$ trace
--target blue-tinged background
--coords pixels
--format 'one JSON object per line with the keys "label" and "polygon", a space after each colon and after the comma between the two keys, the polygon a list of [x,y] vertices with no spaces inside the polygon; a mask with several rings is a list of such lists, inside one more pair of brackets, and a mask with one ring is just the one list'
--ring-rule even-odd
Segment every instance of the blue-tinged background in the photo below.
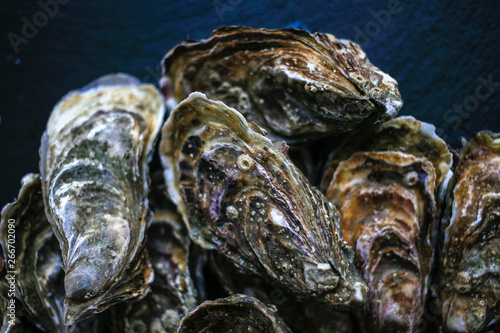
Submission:
{"label": "blue-tinged background", "polygon": [[[397,79],[405,104],[400,114],[411,115],[436,125],[444,138],[455,148],[460,148],[460,136],[468,138],[482,128],[500,132],[500,50],[500,8],[497,1],[393,1],[249,1],[237,0],[203,1],[143,1],[13,0],[1,0],[0,7],[0,118],[0,206],[17,196],[21,177],[28,172],[38,172],[38,151],[40,139],[53,106],[66,92],[83,86],[99,76],[116,71],[127,72],[147,82],[156,82],[161,72],[159,64],[165,53],[178,43],[188,38],[193,40],[208,37],[212,30],[221,25],[243,25],[255,27],[278,28],[289,26],[306,28],[311,31],[330,32],[338,37],[352,39],[361,44],[374,64]],[[34,30],[22,29],[33,24]]]}

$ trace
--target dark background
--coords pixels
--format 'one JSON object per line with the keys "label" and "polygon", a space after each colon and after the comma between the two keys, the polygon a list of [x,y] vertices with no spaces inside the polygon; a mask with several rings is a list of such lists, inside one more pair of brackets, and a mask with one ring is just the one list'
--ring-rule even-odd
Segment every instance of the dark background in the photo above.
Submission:
{"label": "dark background", "polygon": [[[156,83],[161,73],[160,60],[169,49],[186,38],[199,39],[208,37],[212,30],[221,25],[243,25],[255,27],[278,28],[290,26],[306,28],[311,31],[329,32],[340,38],[353,39],[362,45],[373,63],[397,79],[405,104],[400,114],[413,116],[436,125],[447,142],[455,148],[459,148],[461,136],[468,138],[482,128],[500,132],[500,83],[490,86],[490,97],[480,82],[480,77],[500,82],[500,8],[497,1],[419,1],[401,0],[391,13],[387,10],[391,1],[252,1],[235,0],[162,2],[158,1],[89,1],[65,0],[49,15],[37,15],[44,7],[36,0],[1,0],[0,9],[0,93],[0,162],[0,205],[12,201],[18,193],[22,176],[29,172],[38,172],[38,150],[41,136],[52,108],[66,92],[83,86],[101,75],[119,71],[130,73],[147,82]],[[30,38],[24,38],[22,29],[26,22],[39,24],[36,31],[25,31]],[[15,35],[26,39],[15,48],[9,40]],[[461,112],[453,106],[463,107]],[[482,97],[478,100],[476,89]],[[41,0],[46,3],[56,1]]]}

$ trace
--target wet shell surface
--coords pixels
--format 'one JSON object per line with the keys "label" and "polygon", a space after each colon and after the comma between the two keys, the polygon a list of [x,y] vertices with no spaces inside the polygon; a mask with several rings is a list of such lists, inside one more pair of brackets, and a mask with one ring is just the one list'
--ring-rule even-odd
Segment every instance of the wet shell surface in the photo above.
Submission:
{"label": "wet shell surface", "polygon": [[[3,208],[0,226],[0,241],[3,250],[6,255],[7,272],[5,276],[15,283],[15,315],[21,318],[21,323],[17,322],[11,329],[17,329],[21,332],[35,331],[42,330],[46,332],[93,332],[92,328],[99,326],[99,320],[95,318],[93,323],[81,323],[70,326],[64,326],[64,313],[63,304],[65,297],[65,293],[63,284],[64,274],[59,244],[45,215],[40,176],[39,174],[27,174],[22,181],[22,186],[17,200]],[[30,328],[31,324],[39,329]]]}
{"label": "wet shell surface", "polygon": [[321,185],[327,192],[326,196],[338,207],[341,217],[341,224],[344,237],[355,250],[357,267],[361,270],[370,290],[369,303],[361,313],[365,331],[376,330],[414,332],[419,331],[430,282],[433,253],[436,243],[440,209],[446,187],[452,175],[451,169],[453,158],[444,141],[436,135],[434,126],[408,116],[396,118],[372,128],[350,134],[331,154]]}
{"label": "wet shell surface", "polygon": [[266,305],[255,298],[250,296],[239,294],[235,294],[225,298],[219,299],[212,301],[205,301],[189,313],[182,319],[177,332],[182,333],[215,332],[255,333],[259,332],[274,333],[291,333],[291,331],[278,315],[275,307]]}
{"label": "wet shell surface", "polygon": [[146,226],[150,219],[147,197],[148,191],[148,161],[164,115],[164,101],[153,85],[142,85],[136,78],[123,74],[114,74],[100,78],[82,89],[68,93],[54,108],[42,140],[41,161],[42,186],[46,213],[60,244],[65,274],[64,284],[66,296],[65,307],[66,325],[81,320],[118,302],[142,297],[148,290],[153,274],[144,249],[144,242]]}
{"label": "wet shell surface", "polygon": [[364,152],[354,154],[351,158],[339,164],[327,193],[327,198],[337,205],[341,215],[341,222],[344,238],[355,248],[356,263],[369,287],[369,301],[364,314],[365,322],[369,323],[366,331],[416,332],[424,309],[432,258],[431,227],[435,217],[435,202],[434,198],[435,174],[433,166],[428,160],[397,152]]}
{"label": "wet shell surface", "polygon": [[403,105],[396,81],[371,63],[359,45],[348,40],[338,39],[331,34],[313,33],[297,29],[268,30],[239,27],[224,27],[215,30],[209,38],[196,42],[183,42],[168,52],[163,61],[164,80],[161,87],[167,98],[180,102],[192,92],[198,91],[206,94],[209,98],[222,101],[240,111],[247,119],[266,129],[273,139],[283,139],[291,143],[328,135],[337,135],[363,125],[380,123],[394,117]]}
{"label": "wet shell surface", "polygon": [[444,235],[439,285],[444,329],[450,332],[478,332],[500,319],[500,133],[481,131],[463,148],[448,200],[448,209],[443,222]]}
{"label": "wet shell surface", "polygon": [[256,273],[279,284],[299,297],[317,300],[339,307],[359,306],[365,302],[366,286],[352,264],[353,256],[350,248],[342,237],[336,209],[326,201],[320,192],[312,188],[284,154],[266,137],[258,126],[247,122],[240,113],[220,102],[211,101],[203,94],[193,93],[175,108],[163,128],[160,149],[169,194],[188,226],[193,240],[207,249],[216,249],[242,269]]}

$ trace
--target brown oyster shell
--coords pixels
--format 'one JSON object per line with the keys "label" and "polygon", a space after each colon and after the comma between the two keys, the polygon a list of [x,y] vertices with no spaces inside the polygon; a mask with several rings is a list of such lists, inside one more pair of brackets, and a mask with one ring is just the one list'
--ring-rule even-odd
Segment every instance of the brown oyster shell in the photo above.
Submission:
{"label": "brown oyster shell", "polygon": [[211,101],[204,94],[194,93],[175,108],[163,128],[160,151],[169,193],[188,226],[193,240],[208,249],[216,249],[229,258],[242,269],[254,272],[274,281],[299,297],[318,300],[339,307],[357,306],[364,302],[367,288],[352,264],[352,251],[341,236],[337,210],[326,201],[321,193],[312,188],[284,154],[266,138],[256,124],[249,125],[240,113],[220,102]]}
{"label": "brown oyster shell", "polygon": [[283,139],[289,142],[301,141],[327,135],[344,133],[362,125],[384,122],[397,114],[403,103],[395,80],[372,65],[359,45],[347,40],[338,39],[331,34],[313,33],[293,28],[277,30],[255,29],[240,27],[223,27],[214,31],[208,39],[195,42],[183,42],[168,52],[163,61],[163,74],[162,89],[167,97],[171,97],[178,102],[187,97],[191,92],[200,91],[212,99],[219,100],[240,111],[247,119],[268,130],[272,139]]}
{"label": "brown oyster shell", "polygon": [[198,294],[191,277],[188,263],[190,240],[185,226],[180,215],[176,212],[175,205],[168,200],[165,195],[165,184],[161,172],[152,176],[152,181],[150,197],[151,208],[154,214],[153,220],[147,232],[147,241],[146,245],[155,274],[155,278],[151,285],[151,292],[143,299],[137,302],[120,304],[110,309],[109,327],[112,332],[175,332],[181,319],[198,304]]}
{"label": "brown oyster shell", "polygon": [[450,189],[447,212],[443,221],[444,234],[439,284],[444,330],[451,332],[479,332],[500,319],[500,133],[481,131],[462,150],[454,181]]}
{"label": "brown oyster shell", "polygon": [[361,270],[369,288],[369,300],[364,315],[365,331],[416,332],[423,314],[428,285],[432,256],[431,227],[435,218],[435,203],[434,194],[436,177],[433,165],[428,160],[399,152],[360,152],[353,155],[347,160],[339,164],[327,192],[327,198],[337,206],[341,215],[341,224],[344,237],[355,250],[357,267]]}
{"label": "brown oyster shell", "polygon": [[247,333],[247,332],[286,333],[291,331],[277,314],[275,307],[264,304],[254,297],[238,294],[234,294],[226,298],[219,299],[212,301],[205,301],[185,316],[182,320],[177,331],[178,333],[219,332],[224,332]]}
{"label": "brown oyster shell", "polygon": [[370,128],[366,128],[352,133],[345,139],[343,143],[332,152],[326,165],[320,187],[324,192],[330,185],[333,175],[339,163],[347,159],[356,152],[381,151],[397,151],[428,159],[433,165],[436,173],[437,181],[436,189],[440,197],[443,197],[448,183],[452,175],[451,169],[453,161],[453,157],[446,144],[435,132],[435,126],[431,124],[420,121],[411,116],[404,116],[395,118],[377,126]]}
{"label": "brown oyster shell", "polygon": [[65,310],[67,324],[82,320],[120,301],[140,298],[148,291],[153,275],[144,246],[145,229],[150,217],[147,198],[148,188],[148,161],[164,115],[164,100],[154,86],[141,84],[137,79],[124,74],[116,74],[103,77],[80,90],[69,93],[54,107],[42,141],[40,166],[46,214],[60,243],[65,274],[64,284],[66,293]]}

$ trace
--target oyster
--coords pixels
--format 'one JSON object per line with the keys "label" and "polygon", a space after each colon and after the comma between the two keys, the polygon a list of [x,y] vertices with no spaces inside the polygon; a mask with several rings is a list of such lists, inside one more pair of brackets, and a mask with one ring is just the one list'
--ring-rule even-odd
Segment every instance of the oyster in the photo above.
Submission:
{"label": "oyster", "polygon": [[[15,285],[16,315],[22,314],[22,331],[29,329],[29,321],[39,329],[48,332],[89,332],[96,331],[99,327],[99,321],[95,320],[91,323],[81,323],[71,326],[64,326],[64,318],[63,305],[65,294],[63,284],[64,274],[59,244],[45,215],[42,194],[40,175],[36,174],[27,174],[23,179],[18,199],[13,203],[3,207],[0,228],[0,241],[3,250],[7,256],[8,270],[16,273],[6,273]],[[14,254],[14,260],[10,259],[9,254]],[[15,324],[16,328],[21,325]]]}
{"label": "oyster", "polygon": [[291,331],[277,314],[275,307],[271,306],[265,305],[257,299],[253,297],[239,294],[235,294],[226,298],[209,301],[204,302],[194,309],[183,318],[178,329],[177,333],[202,332],[266,332],[270,332],[282,333]]}
{"label": "oyster", "polygon": [[351,158],[339,164],[327,193],[327,198],[337,205],[341,215],[341,223],[344,237],[350,245],[355,248],[357,267],[361,270],[369,288],[369,301],[363,314],[367,318],[363,321],[371,325],[365,329],[370,332],[374,330],[416,332],[424,309],[432,258],[431,227],[435,218],[435,202],[434,198],[435,176],[434,168],[428,160],[397,152],[364,152],[354,154]]}
{"label": "oyster", "polygon": [[453,185],[450,189],[447,212],[443,220],[444,240],[440,270],[439,288],[442,304],[443,324],[446,330],[452,332],[479,332],[500,319],[500,133],[481,131],[462,150]]}
{"label": "oyster", "polygon": [[165,188],[164,182],[161,172],[158,177],[153,176],[152,189],[150,196],[150,201],[154,216],[152,223],[148,230],[147,248],[156,278],[151,285],[151,292],[143,299],[137,302],[123,304],[113,307],[111,312],[110,329],[114,332],[176,332],[180,319],[198,304],[198,295],[191,278],[188,262],[190,240],[185,227],[173,204],[167,200],[163,192]]}
{"label": "oyster", "polygon": [[361,314],[364,318],[363,322],[368,323],[366,330],[388,330],[414,332],[419,330],[427,297],[432,261],[433,248],[436,244],[437,227],[444,190],[452,175],[451,167],[453,159],[445,143],[436,135],[434,126],[418,121],[412,117],[401,117],[389,121],[374,128],[352,133],[331,155],[322,182],[322,188],[326,189],[327,197],[339,208],[343,234],[348,243],[355,248],[357,267],[362,271],[370,290],[370,302]]}
{"label": "oyster", "polygon": [[395,80],[372,65],[359,45],[347,40],[340,40],[330,34],[312,33],[297,29],[268,30],[239,27],[223,27],[214,31],[208,39],[197,42],[184,42],[169,51],[163,61],[163,72],[162,89],[167,98],[173,97],[174,101],[181,101],[192,92],[200,91],[212,99],[219,100],[240,111],[247,119],[268,130],[272,139],[284,139],[289,142],[301,141],[327,135],[344,133],[362,125],[384,122],[397,114],[403,103]]}
{"label": "oyster", "polygon": [[115,74],[102,77],[81,90],[68,93],[54,108],[42,140],[41,159],[42,186],[46,213],[60,244],[65,274],[64,284],[66,296],[65,307],[65,321],[67,325],[84,319],[120,301],[140,298],[148,291],[153,275],[144,246],[145,229],[150,217],[147,198],[148,188],[147,164],[164,115],[164,104],[161,95],[152,85],[141,85],[137,79],[124,74]]}
{"label": "oyster", "polygon": [[274,281],[299,297],[317,300],[340,307],[358,306],[365,302],[366,287],[352,263],[353,258],[351,250],[341,236],[337,210],[326,201],[321,193],[312,188],[284,154],[265,137],[261,129],[253,123],[248,123],[240,113],[220,102],[211,101],[202,93],[193,93],[173,110],[163,128],[160,149],[169,194],[189,228],[191,239],[207,249],[216,249],[244,270],[254,272]]}

